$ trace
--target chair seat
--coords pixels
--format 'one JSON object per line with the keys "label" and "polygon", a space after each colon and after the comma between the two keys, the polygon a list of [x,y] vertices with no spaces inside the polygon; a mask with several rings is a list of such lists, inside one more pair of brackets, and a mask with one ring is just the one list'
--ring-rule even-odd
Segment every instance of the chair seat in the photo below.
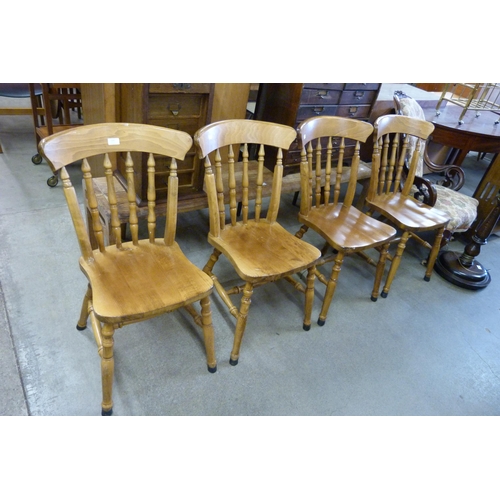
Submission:
{"label": "chair seat", "polygon": [[420,231],[435,229],[448,223],[450,219],[448,215],[435,207],[431,207],[414,199],[410,196],[405,196],[400,193],[390,193],[377,196],[366,202],[374,209],[400,225],[401,229]]}
{"label": "chair seat", "polygon": [[89,280],[93,293],[93,305],[96,316],[103,322],[112,322],[116,319],[125,322],[132,321],[177,309],[185,304],[200,300],[211,292],[213,281],[186,258],[177,243],[167,247],[162,239],[156,239],[155,244],[150,244],[148,240],[143,240],[136,246],[129,242],[123,244],[122,250],[110,245],[105,252],[93,251],[94,259],[91,263],[80,257],[80,267]]}
{"label": "chair seat", "polygon": [[[4,97],[15,98],[30,98],[29,83],[0,83],[0,96]],[[42,89],[40,84],[34,84],[35,91],[35,95],[42,95]]]}
{"label": "chair seat", "polygon": [[226,226],[217,239],[209,235],[209,243],[223,253],[234,266],[238,274],[243,280],[254,283],[264,280],[277,279],[309,268],[313,262],[321,256],[320,251],[312,245],[300,240],[286,230],[277,221],[271,224],[264,220],[257,222],[253,220],[245,224],[238,222],[236,226]]}
{"label": "chair seat", "polygon": [[330,204],[311,209],[307,216],[299,215],[299,221],[313,229],[319,234],[334,248],[349,251],[355,251],[365,249],[384,244],[395,236],[396,230],[392,227],[369,216],[352,206],[347,208],[340,203],[336,205]]}
{"label": "chair seat", "polygon": [[449,215],[450,220],[446,228],[452,232],[462,232],[467,231],[477,217],[478,200],[464,194],[439,185],[433,185],[436,190],[437,198],[434,207],[444,212]]}

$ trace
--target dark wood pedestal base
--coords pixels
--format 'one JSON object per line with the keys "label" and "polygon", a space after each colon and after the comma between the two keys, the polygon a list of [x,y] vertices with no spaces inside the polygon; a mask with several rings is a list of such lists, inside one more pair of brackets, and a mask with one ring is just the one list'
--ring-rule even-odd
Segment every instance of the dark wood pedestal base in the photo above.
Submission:
{"label": "dark wood pedestal base", "polygon": [[475,290],[484,288],[490,283],[491,279],[489,272],[479,263],[474,260],[468,267],[462,261],[466,260],[467,255],[451,251],[441,252],[436,261],[434,269],[438,274],[448,281],[460,287]]}
{"label": "dark wood pedestal base", "polygon": [[467,244],[462,254],[450,251],[443,252],[439,255],[434,268],[438,274],[455,285],[472,290],[484,289],[491,281],[491,277],[488,271],[479,263],[475,260],[480,252],[481,246],[487,243],[487,240],[500,217],[500,192],[496,198],[496,204],[482,222],[477,227],[470,243]]}

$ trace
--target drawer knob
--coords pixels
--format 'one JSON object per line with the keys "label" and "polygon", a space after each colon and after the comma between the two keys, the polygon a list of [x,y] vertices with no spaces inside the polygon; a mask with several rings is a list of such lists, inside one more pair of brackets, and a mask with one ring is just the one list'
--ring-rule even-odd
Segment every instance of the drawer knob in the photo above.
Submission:
{"label": "drawer knob", "polygon": [[328,97],[328,91],[326,90],[319,90],[317,93],[317,97],[324,99]]}
{"label": "drawer knob", "polygon": [[314,106],[313,111],[316,115],[320,115],[324,110],[324,107],[315,107]]}
{"label": "drawer knob", "polygon": [[179,113],[181,108],[180,104],[169,104],[168,106],[168,110],[175,116],[177,116]]}
{"label": "drawer knob", "polygon": [[191,88],[191,84],[189,83],[174,83],[173,85],[174,89],[179,90],[186,90]]}
{"label": "drawer knob", "polygon": [[364,95],[364,91],[358,91],[354,92],[354,98],[360,100]]}

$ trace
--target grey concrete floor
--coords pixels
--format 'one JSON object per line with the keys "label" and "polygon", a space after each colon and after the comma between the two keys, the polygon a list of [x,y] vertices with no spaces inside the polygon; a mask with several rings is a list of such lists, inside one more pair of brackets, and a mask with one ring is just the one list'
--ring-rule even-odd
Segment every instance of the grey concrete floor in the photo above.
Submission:
{"label": "grey concrete floor", "polygon": [[[374,270],[354,255],[345,262],[326,326],[320,327],[314,322],[309,333],[302,330],[302,297],[286,283],[271,284],[254,292],[239,364],[235,368],[228,364],[234,321],[215,294],[212,299],[218,366],[217,374],[207,373],[200,331],[182,311],[118,330],[115,337],[114,415],[297,416],[487,416],[500,415],[500,238],[494,235],[480,253],[480,262],[491,271],[492,283],[481,292],[457,288],[434,273],[430,282],[423,281],[425,250],[410,242],[388,299],[369,301]],[[0,141],[4,151],[0,159],[0,415],[99,415],[101,397],[99,360],[90,328],[80,333],[75,327],[87,282],[78,267],[79,252],[60,184],[52,189],[45,183],[50,174],[47,164],[34,165],[30,159],[36,151],[31,117],[0,117]],[[206,210],[179,215],[178,241],[186,254],[201,267],[211,253],[205,237],[208,225]],[[488,162],[469,157],[467,163],[468,184],[463,191],[470,194]],[[293,231],[297,229],[297,208],[291,205],[291,196],[283,196],[280,218],[283,225]],[[313,314],[314,321],[319,313],[323,287],[318,283]],[[224,262],[218,269],[222,277],[231,278],[231,268]],[[77,188],[81,177],[76,168],[69,171]],[[463,244],[456,240],[449,247],[461,252]]]}

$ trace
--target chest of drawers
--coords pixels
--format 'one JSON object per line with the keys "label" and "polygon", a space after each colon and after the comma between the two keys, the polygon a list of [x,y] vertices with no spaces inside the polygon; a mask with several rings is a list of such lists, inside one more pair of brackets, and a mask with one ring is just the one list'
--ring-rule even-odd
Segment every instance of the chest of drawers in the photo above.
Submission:
{"label": "chest of drawers", "polygon": [[[266,83],[260,84],[255,111],[255,119],[279,123],[291,126],[295,128],[305,119],[315,116],[338,116],[364,120],[368,120],[372,108],[377,98],[381,84],[377,83]],[[298,141],[295,141],[284,155],[285,174],[298,172],[300,168],[300,151]],[[346,143],[345,159],[349,160],[353,153],[353,143]]]}
{"label": "chest of drawers", "polygon": [[[144,123],[171,128],[184,131],[192,136],[201,127],[210,122],[212,111],[214,91],[214,83],[143,83],[139,84],[120,84],[119,93],[120,97],[119,110],[120,120],[124,122]],[[193,146],[183,161],[177,161],[179,184],[179,198],[188,197],[204,196],[203,189],[203,166],[197,157]],[[162,157],[156,160],[156,177],[155,181],[157,201],[166,200],[168,173],[168,166]],[[133,158],[141,163],[142,168],[137,170],[135,182],[139,205],[147,204],[147,175],[146,158]],[[123,158],[117,161],[117,170],[116,175],[119,181],[126,185],[124,177],[125,169]]]}

